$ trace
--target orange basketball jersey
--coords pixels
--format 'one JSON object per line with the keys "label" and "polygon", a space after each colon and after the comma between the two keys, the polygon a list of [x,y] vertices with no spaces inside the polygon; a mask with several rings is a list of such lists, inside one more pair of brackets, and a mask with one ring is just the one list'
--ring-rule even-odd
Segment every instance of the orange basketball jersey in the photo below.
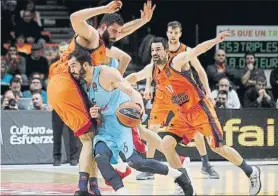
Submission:
{"label": "orange basketball jersey", "polygon": [[63,54],[61,58],[50,66],[49,73],[49,78],[56,74],[68,74],[68,67],[67,63],[69,55],[78,47],[82,48],[85,50],[89,51],[91,55],[91,62],[93,66],[97,66],[100,65],[106,56],[106,49],[104,44],[102,40],[100,40],[99,47],[95,49],[88,49],[82,46],[76,42],[76,37],[74,37],[71,41],[67,49]]}
{"label": "orange basketball jersey", "polygon": [[194,79],[191,69],[183,72],[179,72],[173,69],[170,65],[173,58],[171,58],[161,72],[158,68],[158,66],[154,66],[154,79],[156,83],[156,89],[164,93],[169,99],[175,109],[181,109],[184,111],[190,110],[191,108],[199,103],[199,101],[205,97],[205,93],[199,86]]}
{"label": "orange basketball jersey", "polygon": [[179,48],[175,51],[169,51],[168,54],[170,58],[169,59],[176,56],[177,55],[182,52],[185,52],[187,48],[187,46],[186,45],[181,43]]}
{"label": "orange basketball jersey", "polygon": [[[168,54],[168,59],[171,59],[176,56],[180,53],[186,51],[187,47],[186,45],[181,43],[179,48],[175,51],[169,51]],[[152,77],[153,75],[153,79],[155,83],[157,83],[157,79],[156,76],[157,78],[159,74],[154,75],[156,74],[154,74],[154,70],[156,66],[154,65],[153,73]]]}

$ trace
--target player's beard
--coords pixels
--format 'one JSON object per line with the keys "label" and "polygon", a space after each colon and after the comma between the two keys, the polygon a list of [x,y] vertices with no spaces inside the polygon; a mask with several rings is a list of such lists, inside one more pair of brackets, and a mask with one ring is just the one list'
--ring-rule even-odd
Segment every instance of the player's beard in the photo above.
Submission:
{"label": "player's beard", "polygon": [[86,74],[86,72],[84,68],[82,66],[79,72],[80,73],[71,73],[73,77],[77,80],[81,80],[85,78]]}
{"label": "player's beard", "polygon": [[103,32],[102,39],[103,40],[106,47],[110,49],[114,44],[115,40],[112,40],[110,37],[108,30],[107,29]]}
{"label": "player's beard", "polygon": [[167,57],[162,58],[164,57],[156,59],[153,58],[153,62],[157,65],[162,65],[166,64],[167,60]]}

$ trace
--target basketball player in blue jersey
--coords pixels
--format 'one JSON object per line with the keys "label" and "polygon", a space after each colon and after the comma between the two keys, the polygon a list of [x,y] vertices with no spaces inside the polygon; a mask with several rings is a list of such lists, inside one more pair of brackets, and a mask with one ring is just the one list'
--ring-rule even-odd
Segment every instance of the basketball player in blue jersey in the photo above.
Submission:
{"label": "basketball player in blue jersey", "polygon": [[136,91],[125,81],[120,73],[114,68],[103,66],[93,67],[90,62],[90,55],[86,50],[78,49],[69,56],[69,64],[70,72],[78,79],[83,79],[87,84],[85,87],[87,91],[89,98],[95,106],[90,109],[90,114],[92,118],[97,118],[101,119],[101,123],[97,128],[93,143],[94,155],[99,169],[105,180],[109,182],[117,194],[127,194],[127,191],[124,186],[122,180],[110,163],[116,163],[120,152],[122,152],[129,165],[133,168],[142,172],[147,172],[170,176],[174,178],[175,182],[182,188],[185,195],[193,195],[194,193],[191,181],[185,169],[173,169],[155,160],[148,159],[144,159],[134,150],[133,146],[131,129],[123,126],[117,121],[116,110],[122,102],[132,101],[142,106],[142,113],[144,113],[143,106],[143,101],[140,93]]}

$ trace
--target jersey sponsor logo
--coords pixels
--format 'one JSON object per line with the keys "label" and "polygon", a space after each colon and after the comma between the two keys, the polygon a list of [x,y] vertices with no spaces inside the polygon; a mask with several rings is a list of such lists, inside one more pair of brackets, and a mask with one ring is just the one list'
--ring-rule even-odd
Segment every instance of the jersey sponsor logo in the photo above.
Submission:
{"label": "jersey sponsor logo", "polygon": [[178,105],[182,105],[187,102],[189,101],[189,99],[188,95],[187,95],[184,93],[180,93],[180,94],[172,96],[171,99],[173,103]]}

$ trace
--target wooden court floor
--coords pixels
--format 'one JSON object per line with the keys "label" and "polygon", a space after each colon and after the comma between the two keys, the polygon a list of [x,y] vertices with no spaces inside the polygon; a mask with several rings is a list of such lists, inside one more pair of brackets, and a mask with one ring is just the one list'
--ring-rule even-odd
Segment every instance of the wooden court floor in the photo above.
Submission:
{"label": "wooden court floor", "polygon": [[[67,165],[63,165],[59,167],[54,167],[51,165],[38,165],[16,166],[5,166],[1,166],[1,195],[72,195],[76,189],[76,185],[78,178],[78,167],[74,167]],[[212,162],[216,169],[220,175],[220,179],[208,179],[200,173],[201,162],[191,162],[189,166],[191,176],[192,176],[195,188],[198,195],[248,195],[248,189],[249,187],[248,180],[244,173],[238,168],[227,162]],[[170,195],[174,193],[174,183],[170,177],[156,175],[154,180],[136,181],[136,177],[137,171],[134,171],[124,182],[130,194],[135,195]],[[278,165],[268,165],[260,161],[262,187],[260,195],[278,195]],[[110,195],[114,194],[111,188],[105,185],[101,175],[99,175],[99,184],[103,195]]]}

